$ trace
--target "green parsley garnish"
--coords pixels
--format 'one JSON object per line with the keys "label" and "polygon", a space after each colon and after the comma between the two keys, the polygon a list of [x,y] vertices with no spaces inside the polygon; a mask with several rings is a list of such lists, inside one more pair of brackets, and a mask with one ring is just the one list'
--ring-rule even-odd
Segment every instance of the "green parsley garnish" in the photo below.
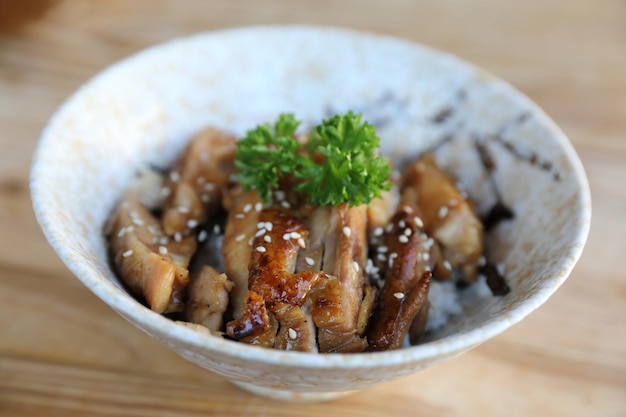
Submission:
{"label": "green parsley garnish", "polygon": [[299,123],[291,114],[281,114],[278,120],[272,128],[265,123],[250,131],[238,144],[235,164],[239,171],[238,180],[245,189],[256,189],[265,201],[270,201],[272,190],[278,189],[280,178],[290,174],[299,180],[295,189],[306,197],[309,202],[319,205],[338,205],[345,202],[352,206],[369,203],[373,198],[380,196],[380,191],[390,188],[390,168],[386,159],[377,153],[380,140],[376,134],[374,126],[362,120],[361,116],[349,112],[324,121],[311,133],[306,152],[299,152],[301,144],[292,137]]}

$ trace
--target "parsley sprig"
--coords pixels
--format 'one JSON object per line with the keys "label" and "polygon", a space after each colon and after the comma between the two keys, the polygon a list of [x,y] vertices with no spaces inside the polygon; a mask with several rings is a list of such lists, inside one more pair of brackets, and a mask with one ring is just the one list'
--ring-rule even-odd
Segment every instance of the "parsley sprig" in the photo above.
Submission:
{"label": "parsley sprig", "polygon": [[238,180],[245,189],[256,189],[264,200],[269,201],[271,197],[271,192],[279,188],[279,179],[287,175],[292,175],[299,180],[294,189],[307,197],[309,202],[319,205],[338,205],[345,202],[352,206],[368,203],[374,198],[380,196],[380,191],[390,188],[390,168],[386,159],[378,154],[379,139],[373,126],[362,120],[362,116],[349,112],[325,120],[312,131],[305,153],[300,151],[301,144],[292,136],[300,123],[290,114],[281,114],[273,127],[265,124],[247,132],[246,136],[238,143],[235,165],[238,169]]}

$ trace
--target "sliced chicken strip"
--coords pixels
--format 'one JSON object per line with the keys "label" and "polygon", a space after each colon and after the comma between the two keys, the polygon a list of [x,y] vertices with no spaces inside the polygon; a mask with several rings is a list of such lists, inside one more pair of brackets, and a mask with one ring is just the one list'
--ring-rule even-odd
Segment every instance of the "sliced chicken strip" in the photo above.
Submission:
{"label": "sliced chicken strip", "polygon": [[184,238],[178,242],[168,238],[163,233],[160,222],[144,207],[133,193],[127,192],[123,201],[114,211],[111,218],[109,242],[115,266],[119,275],[134,294],[144,298],[152,310],[159,313],[178,312],[183,310],[183,292],[188,280],[188,263],[197,246],[194,235]]}
{"label": "sliced chicken strip", "polygon": [[193,138],[171,171],[167,179],[163,190],[167,196],[164,203],[163,216],[163,229],[168,236],[186,235],[199,224],[221,209],[222,194],[228,187],[231,175],[235,172],[234,167],[234,158],[236,150],[236,137],[212,128],[203,131]]}
{"label": "sliced chicken strip", "polygon": [[189,322],[201,324],[206,327],[212,332],[218,333],[222,331],[223,327],[223,316],[227,309],[229,301],[229,293],[233,286],[232,282],[228,280],[225,274],[220,274],[213,268],[209,266],[203,266],[200,270],[190,276],[190,281],[187,289],[188,299],[185,311],[185,317]]}
{"label": "sliced chicken strip", "polygon": [[249,265],[251,257],[252,241],[256,232],[259,219],[259,210],[263,205],[257,191],[243,191],[238,186],[228,193],[225,199],[225,203],[228,214],[222,246],[222,254],[226,275],[234,284],[230,296],[232,314],[234,318],[240,318],[243,312],[248,286]]}
{"label": "sliced chicken strip", "polygon": [[382,236],[384,229],[389,223],[396,211],[400,202],[400,191],[398,186],[394,184],[390,190],[381,192],[381,198],[373,199],[367,209],[367,231],[368,241],[371,243],[378,243]]}
{"label": "sliced chicken strip", "polygon": [[431,277],[431,273],[427,264],[424,260],[424,254],[428,253],[424,247],[423,241],[427,238],[416,223],[413,215],[401,209],[392,219],[393,228],[386,234],[386,244],[390,251],[389,262],[384,285],[379,302],[375,311],[371,318],[367,333],[370,351],[379,351],[400,348],[407,333],[414,319],[426,304]]}
{"label": "sliced chicken strip", "polygon": [[416,204],[422,213],[426,232],[440,244],[444,259],[448,261],[452,268],[459,268],[463,270],[467,281],[474,282],[477,275],[478,262],[483,250],[483,227],[471,203],[460,194],[452,177],[437,166],[433,156],[429,154],[405,168],[402,179],[402,204],[412,205]]}
{"label": "sliced chicken strip", "polygon": [[306,312],[304,307],[295,306],[288,304],[278,303],[274,308],[274,313],[277,320],[280,324],[280,329],[277,334],[274,347],[279,349],[309,352],[317,352],[316,335],[316,329],[310,314]]}
{"label": "sliced chicken strip", "polygon": [[[281,329],[284,327],[303,330],[307,328],[306,316],[291,307],[302,307],[308,294],[320,276],[321,272],[305,271],[295,273],[297,253],[300,248],[306,247],[306,240],[308,233],[303,223],[283,209],[263,209],[259,216],[256,233],[253,240],[251,256],[249,264],[248,291],[242,316],[226,324],[226,330],[230,337],[244,341],[267,333],[272,327],[272,319],[277,319]],[[280,335],[275,339],[278,346],[291,347],[306,351],[316,351],[315,343],[309,338],[294,339],[298,343],[291,344],[284,342],[284,337]],[[281,323],[281,318],[286,319],[285,323]]]}

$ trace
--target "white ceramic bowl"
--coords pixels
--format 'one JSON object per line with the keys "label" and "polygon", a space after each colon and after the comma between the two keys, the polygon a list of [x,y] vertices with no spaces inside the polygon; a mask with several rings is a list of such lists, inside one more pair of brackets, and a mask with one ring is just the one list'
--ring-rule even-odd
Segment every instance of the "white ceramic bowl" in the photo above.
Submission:
{"label": "white ceramic bowl", "polygon": [[[64,263],[87,287],[131,323],[191,361],[257,393],[293,400],[325,399],[415,372],[461,354],[509,328],[542,304],[564,282],[581,254],[588,232],[591,213],[588,185],[580,162],[567,138],[534,103],[505,83],[449,55],[404,40],[337,29],[294,26],[245,28],[202,34],[150,48],[108,68],[88,82],[60,107],[44,130],[33,163],[31,181],[32,198],[36,215],[45,235]],[[485,140],[497,166],[492,176],[505,202],[515,210],[516,218],[499,226],[489,237],[490,258],[505,266],[511,293],[504,297],[485,297],[467,308],[462,316],[431,336],[429,343],[397,351],[357,354],[308,354],[265,349],[229,341],[192,330],[146,309],[123,289],[108,263],[102,225],[139,166],[146,163],[167,167],[195,131],[210,124],[241,134],[256,123],[273,120],[278,112],[295,112],[309,126],[334,111],[362,111],[367,119],[378,125],[383,151],[398,163],[447,137],[454,137],[437,149],[437,159],[463,182],[483,213],[494,201],[494,189],[477,156],[473,140]]]}

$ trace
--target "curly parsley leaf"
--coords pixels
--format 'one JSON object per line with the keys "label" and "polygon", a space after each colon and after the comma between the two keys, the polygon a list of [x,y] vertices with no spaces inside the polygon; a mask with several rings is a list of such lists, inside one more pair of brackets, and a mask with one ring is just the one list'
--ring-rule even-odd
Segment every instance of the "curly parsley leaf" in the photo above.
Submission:
{"label": "curly parsley leaf", "polygon": [[238,141],[236,154],[235,165],[238,170],[237,179],[244,189],[255,189],[265,201],[269,201],[273,190],[278,189],[280,178],[292,172],[302,157],[296,153],[301,144],[292,137],[300,122],[295,119],[294,114],[281,114],[277,122],[272,127],[268,124],[262,124],[247,132],[245,137]]}

